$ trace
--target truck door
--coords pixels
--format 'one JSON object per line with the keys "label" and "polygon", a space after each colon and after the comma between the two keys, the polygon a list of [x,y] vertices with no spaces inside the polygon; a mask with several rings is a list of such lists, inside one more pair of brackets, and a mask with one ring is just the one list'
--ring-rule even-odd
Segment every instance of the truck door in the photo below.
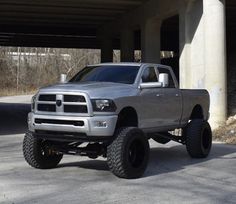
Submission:
{"label": "truck door", "polygon": [[[146,88],[140,90],[140,102],[139,106],[140,114],[140,127],[143,128],[155,128],[159,126],[161,126],[162,120],[160,112],[162,112],[162,101],[160,97],[162,90],[162,88]],[[141,82],[144,83],[158,82],[157,68],[155,66],[145,67],[141,76]]]}
{"label": "truck door", "polygon": [[168,86],[166,87],[161,88],[160,101],[162,102],[161,107],[162,107],[162,111],[161,114],[163,123],[168,126],[178,126],[180,122],[182,111],[182,95],[180,89],[177,87],[173,78],[173,73],[171,73],[170,69],[161,67],[158,67],[158,71],[160,75],[160,73],[164,73],[168,74],[169,82]]}

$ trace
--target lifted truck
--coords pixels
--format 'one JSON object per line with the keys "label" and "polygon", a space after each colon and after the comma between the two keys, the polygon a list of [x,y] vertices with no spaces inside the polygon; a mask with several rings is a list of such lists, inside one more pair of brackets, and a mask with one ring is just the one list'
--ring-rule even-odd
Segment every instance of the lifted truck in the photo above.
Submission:
{"label": "lifted truck", "polygon": [[33,167],[41,169],[55,168],[59,163],[64,154],[87,156],[94,159],[100,156],[107,158],[109,169],[117,176],[123,178],[137,178],[142,176],[147,166],[149,158],[149,139],[153,139],[157,142],[164,144],[172,140],[184,144],[190,156],[194,158],[206,158],[210,152],[212,141],[212,134],[211,129],[207,121],[209,117],[209,93],[205,90],[180,90],[175,75],[170,67],[157,64],[133,63],[126,63],[89,65],[73,77],[69,82],[43,88],[32,98],[32,110],[28,116],[29,131],[25,135],[23,143],[23,153],[26,161]]}

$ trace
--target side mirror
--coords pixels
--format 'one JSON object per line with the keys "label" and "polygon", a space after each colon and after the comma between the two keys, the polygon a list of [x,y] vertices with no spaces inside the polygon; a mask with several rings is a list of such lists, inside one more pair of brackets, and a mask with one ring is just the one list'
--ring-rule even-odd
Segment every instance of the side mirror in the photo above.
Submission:
{"label": "side mirror", "polygon": [[150,82],[148,83],[141,83],[139,87],[141,89],[158,88],[162,87],[162,83],[158,82]]}
{"label": "side mirror", "polygon": [[161,73],[160,75],[159,73],[159,81],[162,85],[162,87],[168,87],[169,85],[169,75],[165,73]]}
{"label": "side mirror", "polygon": [[60,77],[60,83],[66,83],[67,81],[67,75],[65,74],[61,74]]}

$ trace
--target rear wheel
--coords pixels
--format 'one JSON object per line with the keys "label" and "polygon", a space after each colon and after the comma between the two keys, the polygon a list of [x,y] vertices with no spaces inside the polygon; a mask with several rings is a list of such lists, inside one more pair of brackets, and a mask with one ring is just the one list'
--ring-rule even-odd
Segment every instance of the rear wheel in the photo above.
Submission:
{"label": "rear wheel", "polygon": [[50,145],[48,141],[36,138],[32,133],[29,132],[25,134],[25,135],[23,143],[23,153],[24,157],[28,164],[35,168],[43,169],[47,169],[54,168],[58,165],[61,160],[63,156],[62,154],[58,154],[50,148]]}
{"label": "rear wheel", "polygon": [[185,130],[186,143],[186,147],[188,152],[191,157],[196,158],[203,158],[207,157],[211,149],[212,143],[212,132],[210,126],[208,122],[200,119],[194,119],[188,124]]}
{"label": "rear wheel", "polygon": [[124,127],[126,128],[121,128],[117,131],[116,135],[116,139],[108,146],[107,151],[107,155],[108,165],[113,174],[119,177],[128,179],[137,178],[141,177],[145,171],[148,163],[149,155],[149,145],[148,140],[140,129],[131,127]]}

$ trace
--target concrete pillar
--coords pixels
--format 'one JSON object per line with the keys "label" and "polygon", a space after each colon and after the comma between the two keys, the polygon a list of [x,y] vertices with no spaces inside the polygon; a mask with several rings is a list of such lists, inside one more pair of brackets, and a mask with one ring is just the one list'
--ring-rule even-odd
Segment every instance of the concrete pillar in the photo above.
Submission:
{"label": "concrete pillar", "polygon": [[227,101],[226,92],[226,52],[225,45],[226,47],[225,26],[225,6],[223,1],[219,0],[208,0],[199,1],[190,0],[180,11],[180,88],[201,89],[207,89],[210,94],[210,124],[214,129],[225,122],[227,114],[227,110],[226,105]]}
{"label": "concrete pillar", "polygon": [[206,87],[210,93],[211,98],[210,109],[211,115],[210,122],[215,126],[221,125],[226,120],[227,114],[227,107],[226,80],[227,76],[226,61],[226,31],[225,8],[225,0],[203,0],[204,15],[205,21],[205,49],[206,83]]}
{"label": "concrete pillar", "polygon": [[191,43],[189,26],[190,24],[190,19],[189,12],[190,4],[186,5],[184,5],[181,9],[179,13],[179,49],[180,55],[179,64],[180,70],[179,68],[180,82],[180,88],[191,88],[191,78],[190,80],[191,72],[191,55],[190,57],[191,51]]}
{"label": "concrete pillar", "polygon": [[125,29],[121,31],[121,61],[124,62],[133,62],[134,60],[134,34],[133,30],[129,29]]}
{"label": "concrete pillar", "polygon": [[147,20],[142,26],[141,31],[141,42],[142,58],[142,62],[153,63],[160,63],[160,32],[161,24],[160,20],[154,19],[149,19],[151,20]]}
{"label": "concrete pillar", "polygon": [[113,49],[112,40],[111,36],[107,35],[103,35],[101,38],[101,61],[102,63],[107,62],[113,62]]}

